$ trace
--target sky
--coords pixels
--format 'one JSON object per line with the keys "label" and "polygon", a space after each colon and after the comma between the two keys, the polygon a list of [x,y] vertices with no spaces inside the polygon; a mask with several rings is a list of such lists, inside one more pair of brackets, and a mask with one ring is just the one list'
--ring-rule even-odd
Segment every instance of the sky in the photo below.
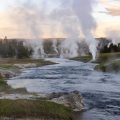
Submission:
{"label": "sky", "polygon": [[[37,27],[39,23],[39,25],[40,29],[37,28],[38,31],[41,31],[37,34],[40,34],[41,33],[41,37],[63,37],[64,35],[61,30],[61,26],[53,18],[51,20],[51,16],[53,16],[48,14],[53,10],[54,11],[58,6],[59,8],[59,1],[62,1],[60,0],[29,0],[27,7],[34,9],[34,12],[36,12],[36,16],[34,13],[34,15],[32,19],[30,18],[32,16],[28,16],[26,17],[28,9],[25,8],[23,8],[27,6],[23,3],[26,3],[27,4],[26,0],[0,0],[0,38],[7,36],[10,38],[29,38],[34,36],[34,34],[26,27],[31,25],[28,21],[31,19],[31,23],[33,20],[33,24],[36,24]],[[96,4],[93,5],[93,10],[92,14],[95,20],[97,25],[94,34],[95,37],[104,37],[108,35],[106,34],[112,31],[120,32],[120,0],[96,0]],[[23,21],[23,13],[21,17],[21,15],[20,11],[22,10],[24,11],[25,18]],[[29,3],[35,4],[36,5],[31,7]],[[21,3],[24,7],[21,7],[20,5]],[[41,8],[39,12],[37,8]],[[29,11],[30,14],[32,14],[32,11]],[[35,27],[35,31],[33,32],[37,32]],[[33,19],[38,19],[38,21],[36,20]],[[38,17],[39,15],[39,19]]]}

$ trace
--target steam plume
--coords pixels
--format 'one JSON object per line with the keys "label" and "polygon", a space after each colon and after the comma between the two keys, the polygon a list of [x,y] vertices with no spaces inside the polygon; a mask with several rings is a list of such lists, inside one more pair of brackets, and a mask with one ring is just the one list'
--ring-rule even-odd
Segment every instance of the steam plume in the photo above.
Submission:
{"label": "steam plume", "polygon": [[27,0],[24,2],[20,2],[19,5],[18,4],[16,8],[14,8],[14,16],[15,14],[14,20],[18,25],[18,27],[20,27],[26,31],[31,35],[34,36],[34,40],[29,40],[25,42],[28,42],[28,46],[29,45],[33,48],[34,52],[33,54],[33,58],[39,58],[44,56],[43,41],[41,38],[42,32],[41,25],[40,21],[41,23],[41,18],[44,19],[44,15],[42,14],[40,17],[39,13],[42,13],[40,8],[37,5],[34,0]]}
{"label": "steam plume", "polygon": [[78,39],[80,31],[78,29],[77,24],[74,23],[76,23],[76,19],[74,13],[73,15],[72,2],[73,1],[69,0],[69,2],[65,0],[61,0],[60,2],[60,6],[53,11],[52,16],[54,19],[58,21],[62,29],[63,34],[66,36],[66,39],[62,41],[60,47],[61,53],[61,57],[74,57],[78,56],[78,44],[77,44],[79,41],[79,37]]}
{"label": "steam plume", "polygon": [[[60,21],[58,22],[60,22],[63,29],[63,33],[66,35],[67,39],[63,41],[63,43],[61,45],[61,55],[64,56],[70,57],[74,57],[78,55],[78,44],[80,41],[80,30],[81,28],[82,32],[84,35],[86,42],[89,47],[89,49],[93,57],[93,60],[95,60],[96,56],[97,48],[96,50],[97,43],[92,34],[96,27],[96,23],[92,15],[92,9],[93,5],[95,2],[95,0],[69,0],[69,2],[66,0],[61,0],[61,4],[60,8],[55,10],[56,14],[54,14],[55,19]],[[59,17],[60,16],[62,17]]]}
{"label": "steam plume", "polygon": [[93,0],[73,0],[73,8],[80,22],[82,31],[86,39],[86,41],[89,47],[89,49],[93,57],[93,60],[95,60],[97,49],[96,50],[97,43],[93,36],[92,37],[92,33],[96,26],[96,22],[95,22],[93,17],[92,16],[92,5],[96,2]]}
{"label": "steam plume", "polygon": [[57,40],[55,39],[52,40],[53,42],[52,46],[54,51],[58,54],[57,44]]}
{"label": "steam plume", "polygon": [[108,37],[111,41],[112,39],[112,43],[118,45],[116,44],[120,43],[120,31],[114,30],[110,30],[112,31],[107,31],[107,39]]}
{"label": "steam plume", "polygon": [[[29,45],[31,45],[32,46],[34,50],[34,54],[33,57],[37,56],[37,58],[45,56],[44,55],[43,42],[41,39],[41,37],[43,33],[43,29],[42,25],[45,24],[46,19],[48,19],[54,22],[54,21],[61,26],[63,34],[66,36],[66,40],[63,41],[60,46],[61,52],[61,56],[66,57],[73,57],[78,56],[78,51],[79,49],[78,44],[80,41],[80,30],[82,30],[82,32],[84,35],[86,39],[86,41],[89,47],[89,49],[93,57],[94,60],[96,56],[97,48],[96,50],[97,43],[93,36],[92,37],[92,33],[96,27],[96,24],[92,16],[92,7],[95,2],[95,0],[56,0],[56,3],[55,1],[57,7],[53,7],[55,8],[50,10],[52,11],[46,12],[46,10],[47,4],[50,3],[49,0],[43,0],[43,4],[42,5],[40,4],[43,7],[40,7],[38,2],[36,4],[36,0],[26,0],[25,2],[19,3],[21,4],[17,6],[15,10],[14,10],[16,14],[15,15],[17,23],[21,24],[25,31],[27,30],[33,37],[34,35],[34,39],[35,40],[29,41]],[[57,44],[53,41],[54,47],[56,51],[55,44]],[[55,35],[55,33],[57,31],[53,31]],[[51,28],[50,28],[51,30],[53,29]]]}

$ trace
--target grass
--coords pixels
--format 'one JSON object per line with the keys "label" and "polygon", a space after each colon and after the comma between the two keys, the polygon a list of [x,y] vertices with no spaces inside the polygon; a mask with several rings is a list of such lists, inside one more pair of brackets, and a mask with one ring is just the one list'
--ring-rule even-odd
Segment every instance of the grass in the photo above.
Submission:
{"label": "grass", "polygon": [[97,60],[97,64],[98,62],[99,64],[95,66],[95,70],[101,71],[104,72],[115,72],[116,73],[120,71],[120,52],[116,53],[109,53],[99,54],[101,55],[97,58],[96,62]]}
{"label": "grass", "polygon": [[90,61],[92,58],[92,56],[88,55],[84,56],[82,56],[73,58],[70,60],[82,61],[80,62],[85,62],[85,63]]}
{"label": "grass", "polygon": [[0,64],[0,68],[9,69],[16,69],[16,67],[11,64]]}
{"label": "grass", "polygon": [[61,105],[51,102],[39,100],[0,100],[0,117],[1,117],[5,118],[4,117],[12,118],[16,119],[14,118],[43,118],[50,119],[48,118],[63,120],[72,120],[73,118],[72,114],[73,114],[72,110],[71,109],[66,107],[62,105]]}
{"label": "grass", "polygon": [[[102,63],[102,64],[109,61],[113,60],[117,58],[120,58],[120,52],[115,52],[117,53],[100,53],[97,57],[95,62],[98,63]],[[84,56],[72,58],[72,60],[75,60],[83,62],[90,62],[88,61],[92,60],[92,56],[91,55],[87,55],[85,56]]]}
{"label": "grass", "polygon": [[118,59],[120,58],[120,52],[116,53],[118,52],[114,53],[103,53],[98,56],[96,60],[98,63],[103,64],[113,60]]}
{"label": "grass", "polygon": [[108,63],[104,63],[97,65],[96,64],[95,70],[101,71],[104,72],[115,72],[116,73],[120,72],[120,60],[114,60]]}
{"label": "grass", "polygon": [[7,84],[5,80],[6,79],[0,78],[0,92],[4,91],[10,88]]}
{"label": "grass", "polygon": [[10,93],[14,94],[12,93],[17,93],[28,94],[27,90],[24,88],[20,88],[14,89],[9,86],[6,81],[6,79],[2,78],[0,78],[0,92],[3,92],[9,94]]}
{"label": "grass", "polygon": [[35,64],[37,68],[38,67],[42,67],[41,66],[54,64],[56,64],[50,61],[46,61],[42,59],[37,60],[33,59],[17,59],[8,58],[4,59],[0,59],[0,69],[9,70],[14,71],[12,72],[19,73],[20,72],[20,68],[14,65],[17,64]]}
{"label": "grass", "polygon": [[55,63],[48,61],[43,60],[45,59],[18,59],[8,58],[4,59],[6,58],[0,60],[0,66],[4,65],[3,66],[5,65],[6,68],[8,68],[12,67],[13,64],[23,64],[34,63],[38,65],[39,66],[48,65],[53,64]]}
{"label": "grass", "polygon": [[[95,70],[106,72],[119,72],[120,70],[120,52],[115,52],[117,53],[103,53],[99,54],[97,58],[96,57],[96,61],[94,61],[94,63],[98,63],[98,65],[96,65]],[[93,58],[89,55],[85,56],[83,56],[74,58],[71,60],[75,60],[84,62],[88,62]]]}
{"label": "grass", "polygon": [[[72,116],[73,114],[71,109],[66,107],[62,105],[57,104],[52,102],[49,102],[45,100],[40,99],[32,100],[12,100],[2,99],[4,100],[0,100],[0,119],[9,118],[11,119],[24,118],[22,119],[27,118],[43,118],[48,119],[50,118],[60,120],[72,120],[73,118]],[[15,71],[20,69],[16,67],[15,68],[14,64],[22,64],[35,63],[37,67],[39,67],[44,65],[48,65],[55,64],[49,61],[40,60],[24,59],[0,59],[0,69],[4,70]],[[0,77],[0,92],[16,94],[16,93],[29,94],[26,90],[25,88],[13,89],[7,84],[6,79],[8,78],[3,78],[1,74]]]}

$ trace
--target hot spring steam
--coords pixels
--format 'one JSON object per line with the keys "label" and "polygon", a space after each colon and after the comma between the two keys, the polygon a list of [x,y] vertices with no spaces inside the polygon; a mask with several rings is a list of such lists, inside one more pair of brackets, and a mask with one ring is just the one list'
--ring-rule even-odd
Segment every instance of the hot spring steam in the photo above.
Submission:
{"label": "hot spring steam", "polygon": [[80,22],[82,31],[85,37],[86,43],[88,44],[90,52],[91,52],[93,59],[94,61],[96,57],[97,48],[96,50],[97,44],[97,43],[92,34],[92,32],[95,28],[96,27],[96,23],[93,17],[92,16],[92,5],[94,4],[95,0],[74,0],[73,3],[73,7],[76,14]]}
{"label": "hot spring steam", "polygon": [[[36,2],[33,0],[27,0],[24,2],[20,2],[18,6],[13,9],[14,11],[12,17],[19,27],[25,30],[31,35],[34,37],[34,40],[29,40],[25,41],[25,45],[29,46],[33,48],[34,52],[32,57],[34,58],[38,58],[45,57],[46,55],[44,48],[45,48],[44,43],[42,39],[44,29],[43,25],[48,25],[52,23],[55,23],[54,30],[52,27],[48,29],[50,29],[52,34],[57,34],[54,32],[62,32],[66,39],[60,41],[58,45],[57,41],[54,38],[52,44],[52,48],[53,48],[55,53],[62,57],[75,57],[79,55],[78,51],[80,50],[78,44],[80,44],[83,38],[81,36],[85,35],[84,36],[85,41],[89,48],[89,52],[92,54],[93,60],[95,60],[97,51],[96,46],[97,48],[97,43],[92,34],[93,33],[95,28],[96,28],[96,23],[92,15],[92,10],[94,3],[95,5],[95,0],[68,0],[60,0],[52,1],[46,0],[43,2]],[[52,4],[56,4],[51,8],[48,7]]]}

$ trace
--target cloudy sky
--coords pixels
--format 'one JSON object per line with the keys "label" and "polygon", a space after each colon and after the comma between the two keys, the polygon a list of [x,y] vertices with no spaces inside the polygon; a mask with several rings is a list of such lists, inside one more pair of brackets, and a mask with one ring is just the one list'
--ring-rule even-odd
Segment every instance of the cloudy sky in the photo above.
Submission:
{"label": "cloudy sky", "polygon": [[[34,19],[38,19],[40,20],[38,21],[34,21],[33,24],[40,24],[40,28],[41,36],[44,37],[61,37],[64,35],[63,34],[60,28],[60,24],[56,24],[58,23],[52,18],[51,20],[52,15],[49,15],[49,14],[53,9],[53,11],[59,7],[59,2],[62,0],[0,0],[0,38],[6,36],[13,38],[19,38],[24,37],[28,38],[32,36],[33,34],[27,28],[28,22],[31,18],[26,11],[27,11],[31,12],[28,10],[33,9],[35,13],[36,11],[36,15],[32,16],[33,17],[31,21]],[[97,24],[97,26],[94,35],[97,37],[103,37],[110,31],[115,31],[120,32],[120,0],[95,0],[97,1],[96,4],[93,5],[93,12],[91,13],[93,16]],[[22,11],[27,18],[26,17],[23,21],[23,13],[21,17],[21,15],[20,11]],[[32,2],[35,6],[29,6],[32,5],[26,2],[28,1],[32,1],[31,4]],[[63,15],[61,14],[58,16],[60,17]],[[30,7],[30,9],[27,9],[26,6],[29,8]],[[23,26],[23,24],[24,20],[25,22]],[[37,8],[40,8],[38,11]],[[68,2],[69,4],[69,0],[67,0]],[[29,4],[28,6],[25,4]],[[59,21],[58,18],[57,21]],[[31,13],[32,15],[32,10]],[[27,24],[26,26],[24,25]],[[52,32],[55,31],[57,32]]]}

